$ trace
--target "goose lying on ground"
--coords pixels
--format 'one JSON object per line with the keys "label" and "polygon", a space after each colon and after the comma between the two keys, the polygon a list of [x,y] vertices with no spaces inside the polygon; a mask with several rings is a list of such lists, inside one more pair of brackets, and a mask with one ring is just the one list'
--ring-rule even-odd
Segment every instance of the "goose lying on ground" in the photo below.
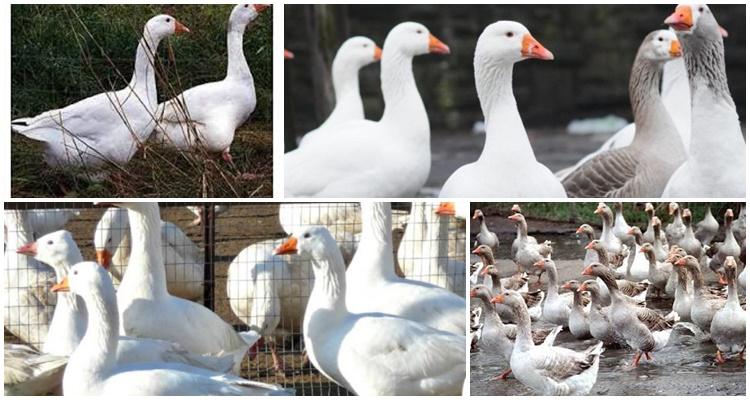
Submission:
{"label": "goose lying on ground", "polygon": [[133,76],[127,87],[118,91],[101,93],[60,109],[48,111],[32,118],[22,118],[12,121],[12,130],[44,144],[44,159],[50,166],[63,166],[74,165],[97,167],[110,163],[125,165],[151,134],[155,125],[154,118],[158,103],[153,62],[160,41],[175,33],[190,32],[185,26],[169,15],[159,15],[147,21],[137,49]]}
{"label": "goose lying on ground", "polygon": [[531,323],[522,298],[518,293],[510,292],[505,292],[493,298],[493,302],[507,304],[513,309],[517,322],[517,335],[510,361],[510,365],[514,375],[519,381],[543,395],[587,395],[596,382],[599,366],[599,359],[602,352],[602,342],[598,342],[591,347],[581,352],[555,346],[536,346],[532,340]]}
{"label": "goose lying on ground", "polygon": [[328,129],[346,122],[364,120],[365,116],[363,102],[360,94],[359,79],[359,71],[364,67],[381,59],[382,51],[371,39],[361,36],[356,36],[345,41],[336,53],[331,68],[332,80],[336,103],[333,110],[326,120],[317,128],[307,133],[300,139],[299,147],[304,146],[317,138],[324,137]]}
{"label": "goose lying on ground", "polygon": [[443,186],[439,197],[566,197],[563,187],[551,171],[536,159],[518,110],[513,93],[512,80],[514,63],[527,59],[553,60],[553,54],[533,38],[526,27],[514,21],[499,21],[486,27],[478,39],[474,57],[474,71],[476,86],[486,126],[486,142],[480,157],[476,162],[462,166],[451,175]]}
{"label": "goose lying on ground", "polygon": [[676,34],[667,30],[659,30],[650,33],[641,44],[632,67],[629,89],[631,103],[635,120],[635,135],[631,145],[599,154],[568,174],[562,182],[569,197],[660,197],[673,172],[685,161],[686,155],[679,133],[661,99],[659,88],[661,70],[666,61],[681,56],[681,49]]}
{"label": "goose lying on ground", "polygon": [[229,17],[227,39],[227,49],[228,53],[227,74],[223,80],[204,84],[188,89],[167,102],[160,104],[157,113],[158,121],[155,134],[156,140],[182,150],[201,146],[211,153],[221,153],[224,160],[231,163],[232,159],[230,148],[236,131],[250,116],[255,109],[257,101],[255,91],[254,80],[243,51],[243,35],[248,24],[256,19],[268,5],[258,4],[241,4],[234,7]]}
{"label": "goose lying on ground", "polygon": [[721,30],[710,9],[705,3],[676,6],[675,12],[664,21],[676,31],[683,49],[691,90],[691,140],[688,158],[674,173],[667,184],[662,196],[666,198],[687,197],[744,198],[746,191],[746,147],[735,105],[728,87]]}
{"label": "goose lying on ground", "polygon": [[250,381],[234,376],[182,364],[159,362],[133,363],[117,366],[114,355],[118,348],[118,335],[119,327],[117,298],[111,279],[104,269],[94,262],[83,262],[73,266],[67,278],[52,288],[57,292],[70,291],[84,299],[89,317],[85,336],[70,358],[63,379],[63,394],[71,396],[96,395],[120,396],[127,395],[237,395],[292,394],[278,386]]}
{"label": "goose lying on ground", "polygon": [[[285,195],[295,197],[411,197],[422,188],[429,174],[431,157],[429,121],[412,72],[412,61],[415,56],[430,53],[449,54],[449,48],[431,34],[425,26],[414,22],[404,22],[393,28],[384,42],[381,64],[381,82],[385,108],[381,121],[355,121],[339,125],[324,139],[285,154]],[[340,149],[336,157],[326,156],[332,148]]]}
{"label": "goose lying on ground", "polygon": [[[408,319],[374,312],[356,313],[350,311],[346,294],[349,281],[342,257],[332,236],[325,227],[311,227],[294,234],[276,250],[277,254],[299,253],[312,258],[315,283],[306,308],[303,327],[305,347],[312,364],[326,377],[359,395],[460,395],[466,374],[465,361],[465,332],[457,334],[440,331]],[[354,296],[364,296],[369,301],[374,299],[363,293],[355,291]]]}

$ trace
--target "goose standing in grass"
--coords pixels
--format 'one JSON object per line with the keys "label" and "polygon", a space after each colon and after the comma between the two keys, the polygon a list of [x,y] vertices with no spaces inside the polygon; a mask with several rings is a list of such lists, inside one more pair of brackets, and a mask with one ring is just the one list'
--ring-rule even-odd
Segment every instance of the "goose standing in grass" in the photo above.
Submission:
{"label": "goose standing in grass", "polygon": [[4,215],[5,243],[5,268],[3,284],[4,328],[20,340],[34,347],[40,346],[46,342],[48,330],[52,320],[57,297],[50,292],[50,288],[55,284],[55,277],[54,270],[30,257],[15,252],[16,249],[34,240],[26,211],[18,210],[5,210]]}
{"label": "goose standing in grass", "polygon": [[232,163],[230,148],[236,131],[250,116],[255,109],[257,102],[253,77],[244,54],[243,45],[243,37],[247,25],[256,19],[268,5],[258,4],[241,4],[235,6],[231,12],[228,25],[227,42],[228,60],[226,77],[221,81],[208,83],[188,89],[167,102],[160,104],[156,115],[158,119],[155,135],[155,139],[182,151],[193,147],[202,147],[212,153],[220,153],[225,161]]}
{"label": "goose standing in grass", "polygon": [[[204,293],[204,266],[202,253],[191,239],[176,225],[167,221],[160,221],[160,229],[162,244],[161,251],[166,270],[167,287],[170,294],[190,300],[197,301],[202,300]],[[132,241],[129,216],[127,210],[115,207],[106,210],[97,224],[94,236],[94,245],[98,263],[109,270],[115,280],[121,282],[126,272],[130,257]]]}
{"label": "goose standing in grass", "polygon": [[704,4],[680,4],[664,22],[676,31],[683,49],[690,84],[692,110],[690,151],[687,160],[674,172],[661,196],[666,198],[687,197],[744,198],[746,191],[746,146],[735,105],[728,87],[721,29],[709,7]]}
{"label": "goose standing in grass", "polygon": [[597,276],[604,281],[610,293],[612,304],[608,316],[616,333],[622,337],[629,347],[637,351],[634,361],[634,366],[638,366],[642,355],[650,360],[652,352],[657,351],[666,346],[672,331],[673,319],[665,317],[653,310],[635,305],[625,300],[625,296],[619,290],[612,274],[606,267],[598,263],[594,263],[582,271],[582,275]]}
{"label": "goose standing in grass", "polygon": [[127,272],[123,278],[117,292],[121,333],[130,336],[160,339],[180,344],[184,349],[193,353],[202,354],[223,352],[233,355],[235,362],[235,371],[239,371],[239,367],[249,347],[257,341],[258,337],[254,332],[239,333],[212,311],[201,305],[169,294],[167,290],[166,273],[161,250],[160,215],[157,203],[120,203],[116,206],[128,209],[131,229],[132,247]]}
{"label": "goose standing in grass", "polygon": [[[339,125],[327,135],[325,140],[317,140],[309,145],[285,154],[285,195],[295,197],[411,197],[420,191],[427,179],[431,165],[430,132],[429,120],[412,72],[412,61],[415,56],[429,53],[450,54],[450,48],[433,36],[425,26],[414,22],[404,22],[393,28],[385,40],[381,62],[381,87],[386,108],[380,121],[354,121]],[[340,150],[335,157],[328,156],[332,147]]]}
{"label": "goose standing in grass", "polygon": [[44,144],[44,160],[51,166],[70,166],[99,167],[112,163],[122,166],[126,164],[151,134],[155,125],[154,117],[158,104],[156,83],[154,73],[154,61],[159,43],[168,36],[189,31],[184,25],[169,15],[159,15],[147,21],[137,49],[133,76],[127,87],[118,91],[101,93],[60,109],[49,111],[32,118],[22,118],[11,121],[12,130]]}
{"label": "goose standing in grass", "polygon": [[[506,308],[513,314],[513,310],[505,304],[491,302],[494,296],[486,286],[482,285],[475,285],[470,292],[470,297],[479,299],[482,312],[484,319],[482,334],[478,341],[479,347],[485,352],[502,357],[506,362],[510,362],[512,352],[517,334],[517,324],[504,324],[495,310],[499,306]],[[532,332],[533,344],[551,346],[553,343],[558,333],[562,330],[562,325],[552,329],[537,329]],[[512,370],[508,369],[494,379],[504,380],[509,376]]]}
{"label": "goose standing in grass", "polygon": [[746,347],[746,313],[740,305],[735,281],[736,277],[737,264],[733,257],[730,256],[726,258],[724,266],[727,280],[728,294],[728,298],[723,308],[716,313],[713,318],[710,327],[710,333],[712,341],[717,345],[716,361],[720,363],[724,363],[725,359],[722,353],[740,353],[740,358],[743,358]]}
{"label": "goose standing in grass", "polygon": [[[277,254],[298,253],[312,258],[315,283],[306,308],[303,327],[305,347],[312,363],[324,376],[358,395],[460,395],[465,378],[465,332],[453,333],[438,330],[406,318],[373,312],[357,313],[350,310],[347,297],[349,278],[335,240],[325,227],[310,227],[294,234],[275,250]],[[362,296],[367,301],[376,300],[365,293],[355,292],[353,296]],[[371,211],[364,206],[363,213]]]}
{"label": "goose standing in grass", "polygon": [[332,80],[336,103],[333,110],[326,120],[317,128],[307,133],[300,139],[299,146],[303,146],[319,137],[325,137],[327,130],[345,122],[365,120],[363,101],[360,94],[359,79],[359,72],[364,67],[380,60],[382,56],[382,50],[371,39],[361,36],[356,36],[345,41],[336,53],[331,68]]}
{"label": "goose standing in grass", "polygon": [[526,27],[514,21],[498,21],[486,27],[478,39],[474,57],[474,71],[476,87],[486,126],[486,140],[483,151],[476,162],[462,166],[451,175],[442,187],[439,197],[566,197],[565,191],[559,181],[547,167],[537,161],[515,101],[512,82],[514,64],[529,59],[552,60],[554,55],[534,39]]}
{"label": "goose standing in grass", "polygon": [[[63,379],[63,394],[71,396],[96,395],[120,396],[127,395],[237,395],[292,394],[278,386],[250,381],[234,376],[196,367],[166,362],[149,362],[118,365],[115,358],[119,343],[118,301],[111,279],[104,269],[94,262],[83,262],[74,265],[68,277],[52,288],[57,292],[71,292],[83,298],[89,317],[86,334],[70,358]],[[162,329],[169,329],[163,324],[154,323]]]}
{"label": "goose standing in grass", "polygon": [[519,381],[539,394],[551,396],[570,395],[584,395],[588,393],[596,382],[599,366],[599,359],[602,352],[602,342],[598,342],[584,351],[580,352],[557,346],[538,346],[534,344],[531,328],[531,324],[525,304],[519,293],[505,292],[493,298],[493,302],[506,304],[513,309],[517,322],[517,334],[510,361],[510,365],[514,375]]}
{"label": "goose standing in grass", "polygon": [[497,236],[494,232],[490,231],[486,224],[486,218],[483,212],[479,209],[475,209],[472,219],[479,221],[479,232],[475,238],[474,247],[477,247],[483,245],[489,246],[493,252],[499,252],[500,248],[499,240]]}
{"label": "goose standing in grass", "polygon": [[713,215],[710,205],[707,205],[704,217],[700,222],[696,225],[695,236],[700,241],[702,245],[709,245],[715,236],[718,232],[720,226],[718,222]]}
{"label": "goose standing in grass", "polygon": [[465,299],[445,289],[429,283],[402,278],[396,275],[393,257],[393,247],[391,235],[391,216],[390,203],[363,202],[361,206],[362,210],[362,239],[353,260],[346,271],[346,282],[349,289],[346,295],[347,310],[356,313],[384,313],[409,319],[433,328],[457,334],[465,335],[466,321],[465,317],[466,303]]}
{"label": "goose standing in grass", "polygon": [[686,159],[686,153],[679,133],[660,96],[660,79],[662,68],[665,62],[682,55],[682,51],[676,34],[668,30],[658,30],[647,35],[639,49],[632,67],[629,89],[631,103],[635,120],[635,134],[631,145],[599,154],[568,174],[562,182],[569,197],[660,197],[672,174]]}

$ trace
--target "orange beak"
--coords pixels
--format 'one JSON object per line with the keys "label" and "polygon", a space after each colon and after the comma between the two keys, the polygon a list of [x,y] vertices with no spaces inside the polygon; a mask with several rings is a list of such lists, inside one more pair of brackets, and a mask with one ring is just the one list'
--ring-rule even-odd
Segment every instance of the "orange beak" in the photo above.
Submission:
{"label": "orange beak", "polygon": [[588,265],[581,273],[581,275],[584,275],[593,276],[593,270],[592,265]]}
{"label": "orange beak", "polygon": [[69,292],[70,289],[69,286],[68,278],[66,276],[62,281],[55,285],[51,288],[51,291],[56,293],[59,292]]}
{"label": "orange beak", "polygon": [[474,215],[473,213],[472,219],[477,219],[479,218],[479,214],[478,210],[475,210]]}
{"label": "orange beak", "polygon": [[719,26],[720,33],[723,38],[725,38],[729,37],[729,33],[726,29],[721,26]]}
{"label": "orange beak", "polygon": [[584,232],[584,231],[583,227],[579,227],[579,229],[578,227],[575,233],[577,234],[580,234]]}
{"label": "orange beak", "polygon": [[475,248],[477,249],[472,250],[472,254],[476,254],[478,255],[480,254],[479,247]]}
{"label": "orange beak", "polygon": [[441,54],[446,54],[444,55],[450,54],[450,49],[448,46],[431,34],[430,33],[429,40],[428,49],[430,53]]}
{"label": "orange beak", "polygon": [[567,282],[563,285],[562,284],[562,288],[565,289],[570,289],[570,284],[571,283]]}
{"label": "orange beak", "polygon": [[539,43],[532,35],[528,33],[523,36],[521,55],[525,58],[534,58],[544,60],[553,60],[554,58],[553,54]]}
{"label": "orange beak", "polygon": [[545,261],[543,260],[539,260],[533,264],[533,266],[539,268],[543,268],[545,264]]}
{"label": "orange beak", "polygon": [[291,51],[284,49],[284,58],[287,59],[292,59],[294,58],[294,54]]}
{"label": "orange beak", "polygon": [[641,247],[639,250],[640,253],[645,253],[646,251],[644,247]]}
{"label": "orange beak", "polygon": [[380,47],[376,46],[375,45],[374,58],[376,61],[380,61],[382,58],[382,50]]}
{"label": "orange beak", "polygon": [[679,31],[683,31],[690,30],[693,25],[693,21],[692,8],[688,5],[681,5],[676,7],[675,12],[668,17],[664,22],[666,24],[670,26],[674,29]]}
{"label": "orange beak", "polygon": [[297,238],[291,235],[289,238],[274,250],[274,254],[279,255],[289,254],[293,254],[297,253]]}
{"label": "orange beak", "polygon": [[585,247],[585,249],[593,249],[593,241],[591,242],[589,242]]}
{"label": "orange beak", "polygon": [[491,299],[491,303],[503,303],[505,298],[506,297],[502,294],[500,294]]}
{"label": "orange beak", "polygon": [[470,297],[472,298],[476,298],[476,291],[475,289],[471,289],[470,292]]}
{"label": "orange beak", "polygon": [[602,206],[598,206],[594,212],[596,214],[601,214],[603,212],[604,208]]}
{"label": "orange beak", "polygon": [[507,218],[514,221],[520,221],[520,217],[518,215],[520,214],[516,214],[512,215],[507,217]]}
{"label": "orange beak", "polygon": [[176,34],[185,33],[190,33],[190,30],[178,20],[175,20],[175,32]]}
{"label": "orange beak", "polygon": [[104,249],[102,250],[97,250],[96,253],[96,259],[97,263],[106,269],[109,269],[111,262],[112,255],[110,254],[108,250]]}
{"label": "orange beak", "polygon": [[441,202],[436,210],[436,214],[443,216],[454,216],[455,214],[455,204],[452,202]]}
{"label": "orange beak", "polygon": [[259,13],[263,11],[269,7],[269,5],[265,4],[254,4],[253,6],[256,12]]}
{"label": "orange beak", "polygon": [[719,273],[719,278],[718,282],[723,285],[727,285],[728,283],[728,281],[726,279],[724,274],[723,273]]}
{"label": "orange beak", "polygon": [[19,247],[16,251],[18,254],[22,254],[28,256],[35,257],[37,254],[37,246],[36,242],[32,242]]}
{"label": "orange beak", "polygon": [[485,276],[487,272],[490,267],[490,265],[485,265],[487,266],[484,266],[480,272],[480,275]]}
{"label": "orange beak", "polygon": [[685,266],[686,264],[687,259],[686,258],[682,258],[678,260],[677,261],[674,265],[681,266]]}
{"label": "orange beak", "polygon": [[589,290],[588,289],[588,287],[586,283],[584,283],[580,285],[577,291],[580,292]]}
{"label": "orange beak", "polygon": [[681,46],[678,40],[673,40],[671,43],[670,50],[669,52],[671,57],[676,58],[681,57],[682,55],[682,51]]}

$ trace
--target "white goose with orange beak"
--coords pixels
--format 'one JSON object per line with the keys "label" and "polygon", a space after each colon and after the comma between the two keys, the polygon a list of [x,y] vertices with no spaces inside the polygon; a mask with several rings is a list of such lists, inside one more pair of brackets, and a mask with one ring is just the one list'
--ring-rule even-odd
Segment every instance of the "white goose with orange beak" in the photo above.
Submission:
{"label": "white goose with orange beak", "polygon": [[414,57],[428,53],[449,54],[450,48],[434,36],[424,25],[414,22],[404,22],[393,28],[384,42],[381,64],[381,85],[385,106],[384,114],[378,122],[366,120],[350,122],[338,126],[324,139],[285,154],[285,194],[289,197],[352,197],[369,198],[396,197],[412,197],[422,189],[431,169],[430,127],[428,117],[412,71],[412,61]]}
{"label": "white goose with orange beak", "polygon": [[566,197],[561,184],[548,168],[537,161],[516,105],[512,87],[512,74],[515,63],[527,59],[554,60],[553,54],[534,39],[525,26],[514,21],[500,21],[488,26],[478,39],[474,59],[475,82],[487,129],[485,145],[477,161],[463,166],[453,173],[443,186],[439,197],[470,197]]}

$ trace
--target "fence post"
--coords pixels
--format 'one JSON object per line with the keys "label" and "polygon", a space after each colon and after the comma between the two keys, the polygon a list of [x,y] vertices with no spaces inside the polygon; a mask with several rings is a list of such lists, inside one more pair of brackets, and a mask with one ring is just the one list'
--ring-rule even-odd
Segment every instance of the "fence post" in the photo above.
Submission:
{"label": "fence post", "polygon": [[215,232],[214,207],[213,203],[204,203],[201,210],[203,225],[204,264],[204,306],[214,311],[214,299],[215,275],[213,265],[215,241]]}

